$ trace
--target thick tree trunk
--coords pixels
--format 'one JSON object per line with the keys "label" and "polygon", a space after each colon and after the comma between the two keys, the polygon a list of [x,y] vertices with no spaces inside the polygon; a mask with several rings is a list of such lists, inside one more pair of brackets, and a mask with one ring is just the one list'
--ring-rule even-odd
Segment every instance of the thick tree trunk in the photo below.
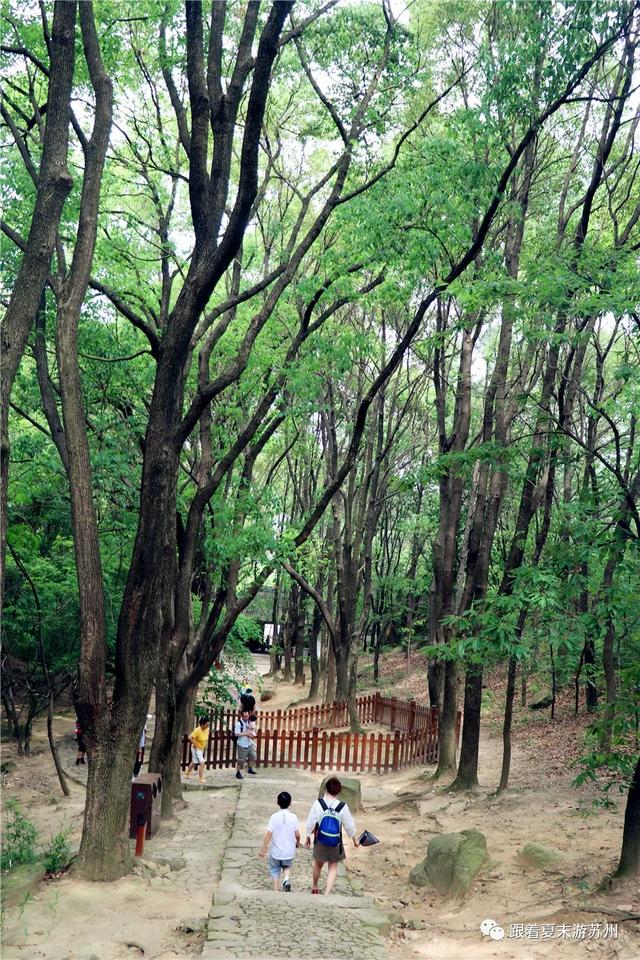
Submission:
{"label": "thick tree trunk", "polygon": [[430,706],[436,706],[442,712],[443,692],[444,662],[440,659],[435,657],[430,659],[427,668],[428,693]]}
{"label": "thick tree trunk", "polygon": [[[137,748],[137,735],[135,729],[130,729],[130,734],[125,741],[112,733],[101,738],[99,746],[93,755],[88,754],[88,775],[82,839],[76,867],[84,879],[97,881],[109,881],[118,879],[130,870],[131,863],[128,822],[131,777]],[[125,783],[129,785],[126,791],[120,787]]]}
{"label": "thick tree trunk", "polygon": [[335,671],[336,675],[335,694],[335,700],[338,702],[347,702],[349,698],[350,682],[350,645],[348,640],[340,636],[338,646],[334,651],[335,655]]}
{"label": "thick tree trunk", "polygon": [[456,737],[455,733],[457,712],[457,666],[454,660],[447,660],[444,664],[444,690],[443,705],[439,717],[439,750],[438,763],[435,778],[440,779],[456,772]]}
{"label": "thick tree trunk", "polygon": [[639,756],[626,802],[621,854],[616,876],[632,876],[640,873],[640,758]]}
{"label": "thick tree trunk", "polygon": [[456,779],[452,785],[452,789],[468,790],[478,788],[478,755],[482,693],[482,666],[473,664],[467,667],[465,682],[464,718],[460,757]]}

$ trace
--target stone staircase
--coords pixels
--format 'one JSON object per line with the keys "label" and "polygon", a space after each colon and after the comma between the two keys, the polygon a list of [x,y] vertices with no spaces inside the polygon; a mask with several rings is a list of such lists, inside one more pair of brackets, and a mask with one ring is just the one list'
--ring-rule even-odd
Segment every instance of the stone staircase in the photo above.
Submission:
{"label": "stone staircase", "polygon": [[[208,919],[207,937],[201,960],[356,960],[386,960],[385,936],[389,928],[388,920],[369,897],[357,895],[351,887],[343,865],[339,867],[337,883],[331,896],[311,895],[311,852],[302,847],[297,852],[291,872],[292,893],[273,892],[266,859],[259,859],[258,854],[269,817],[277,809],[276,796],[284,788],[293,795],[292,811],[298,816],[304,843],[304,825],[310,806],[317,795],[320,779],[300,770],[266,771],[243,781],[231,834],[226,846],[221,878]],[[366,851],[350,847],[353,856],[366,856]],[[320,882],[322,890],[326,877],[326,867]]]}

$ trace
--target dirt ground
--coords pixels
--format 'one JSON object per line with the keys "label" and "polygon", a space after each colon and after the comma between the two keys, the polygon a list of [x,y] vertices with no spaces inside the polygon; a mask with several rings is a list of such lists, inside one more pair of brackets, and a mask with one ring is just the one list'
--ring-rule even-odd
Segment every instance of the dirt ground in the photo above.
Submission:
{"label": "dirt ground", "polygon": [[[487,695],[488,708],[480,762],[481,790],[472,795],[454,795],[429,780],[430,769],[385,776],[361,775],[364,810],[357,815],[358,828],[371,829],[382,841],[378,846],[349,852],[347,871],[362,891],[373,895],[394,921],[389,944],[390,960],[540,960],[547,959],[640,960],[640,923],[621,920],[625,912],[640,912],[640,889],[637,881],[599,890],[619,857],[625,796],[614,795],[615,808],[593,805],[601,795],[593,785],[576,790],[571,784],[583,718],[573,719],[569,703],[561,705],[557,722],[518,708],[510,790],[498,798],[493,792],[499,776],[501,744],[496,731],[501,692],[499,682]],[[222,789],[186,793],[186,807],[147,844],[144,862],[133,875],[111,884],[87,884],[70,875],[41,883],[22,907],[5,912],[3,938],[4,960],[127,960],[130,956],[169,960],[198,955],[204,935],[198,929],[210,906],[237,797],[232,771],[211,771],[207,778]],[[17,760],[17,768],[3,776],[3,797],[18,797],[24,812],[36,822],[43,842],[63,828],[69,831],[72,845],[79,843],[84,797],[82,782],[71,782],[71,798],[62,798],[47,745],[43,724],[37,724],[31,757],[18,760],[11,742],[5,743],[2,760]],[[408,884],[409,870],[426,855],[427,842],[438,833],[478,828],[486,835],[490,859],[464,903],[452,903],[425,888],[415,889]],[[530,841],[552,846],[563,852],[561,867],[549,873],[519,865],[518,852]],[[56,736],[61,742],[64,766],[75,776],[72,715],[56,717]],[[422,696],[421,681],[398,673],[390,659],[383,680],[387,689]],[[304,698],[304,688],[265,682],[275,693],[267,708],[283,707]],[[480,923],[491,918],[506,931],[502,942],[481,934]],[[152,859],[167,860],[182,856],[186,864],[175,869]],[[617,936],[603,937],[606,922],[617,923]],[[512,924],[533,925],[525,938]],[[413,794],[406,803],[401,794]]]}

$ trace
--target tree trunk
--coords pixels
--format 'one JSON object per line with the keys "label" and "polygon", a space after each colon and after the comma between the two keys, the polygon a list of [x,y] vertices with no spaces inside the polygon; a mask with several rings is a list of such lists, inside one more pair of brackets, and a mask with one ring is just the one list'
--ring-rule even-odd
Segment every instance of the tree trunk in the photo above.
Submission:
{"label": "tree trunk", "polygon": [[442,710],[442,699],[443,687],[442,682],[444,671],[444,662],[439,658],[434,657],[429,660],[427,670],[428,690],[430,706],[435,706]]}
{"label": "tree trunk", "polygon": [[335,700],[338,702],[347,702],[349,698],[351,658],[350,656],[349,641],[340,636],[338,645],[334,651],[335,655],[335,671],[336,675],[335,694]]}
{"label": "tree trunk", "polygon": [[[88,753],[88,777],[83,829],[80,850],[76,865],[83,879],[97,881],[109,881],[118,879],[129,871],[131,865],[128,818],[130,803],[130,785],[137,747],[135,727],[125,741],[113,734],[102,737],[98,748],[92,756]],[[118,788],[125,783],[129,784],[129,790]]]}
{"label": "tree trunk", "polygon": [[593,637],[589,637],[585,642],[584,651],[584,665],[586,680],[586,707],[588,713],[593,713],[598,711],[598,692],[594,677],[595,665],[595,646]]}
{"label": "tree trunk", "polygon": [[304,596],[300,595],[298,600],[297,611],[295,635],[294,658],[295,672],[294,683],[302,685],[304,682],[304,646],[306,619],[306,606]]}
{"label": "tree trunk", "polygon": [[163,780],[162,803],[162,817],[169,817],[173,816],[173,800],[181,800],[180,759],[180,743],[184,728],[183,718],[178,703],[177,689],[178,685],[172,669],[165,669],[161,666],[157,673],[156,684],[156,713],[154,733],[149,759],[149,770],[161,774]]}
{"label": "tree trunk", "polygon": [[622,846],[619,864],[616,873],[618,877],[636,875],[640,873],[640,758],[639,756],[635,769],[632,782],[629,789],[625,811]]}
{"label": "tree trunk", "polygon": [[[309,656],[311,679],[309,693],[309,700],[315,700],[318,696],[320,680],[320,663],[318,653],[318,643],[321,631],[323,620],[321,612],[316,605],[314,607],[309,638]],[[318,592],[322,591],[322,583],[317,586]]]}
{"label": "tree trunk", "polygon": [[351,731],[355,733],[362,733],[362,728],[359,718],[357,707],[357,670],[358,650],[353,650],[350,660],[348,695],[348,707]]}
{"label": "tree trunk", "polygon": [[460,757],[457,776],[451,788],[465,790],[478,788],[478,761],[482,692],[482,666],[474,664],[467,667],[465,682],[464,717]]}
{"label": "tree trunk", "polygon": [[372,641],[373,651],[373,681],[377,686],[379,679],[379,662],[382,639],[382,629],[380,623],[378,621],[374,624]]}
{"label": "tree trunk", "polygon": [[327,656],[326,683],[324,703],[333,703],[337,698],[337,694],[336,659],[333,645],[330,635],[327,638]]}
{"label": "tree trunk", "polygon": [[61,764],[57,747],[55,743],[53,732],[54,696],[50,688],[48,701],[47,720],[47,732],[50,749],[61,788],[64,796],[69,797],[70,793],[66,778]]}
{"label": "tree trunk", "polygon": [[438,779],[456,772],[456,737],[455,733],[457,713],[457,666],[454,660],[445,660],[444,665],[444,693],[442,710],[439,715],[439,749],[438,764],[435,776]]}
{"label": "tree trunk", "polygon": [[517,667],[517,660],[513,655],[509,661],[503,725],[503,751],[501,775],[497,792],[501,792],[507,789],[510,773],[512,742],[511,734],[512,728],[513,708],[515,695]]}

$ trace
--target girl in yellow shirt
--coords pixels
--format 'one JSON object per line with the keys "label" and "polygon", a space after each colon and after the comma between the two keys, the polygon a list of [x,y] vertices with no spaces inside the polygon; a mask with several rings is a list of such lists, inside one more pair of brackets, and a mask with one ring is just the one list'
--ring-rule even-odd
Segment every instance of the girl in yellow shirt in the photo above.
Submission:
{"label": "girl in yellow shirt", "polygon": [[187,769],[185,776],[188,780],[194,767],[198,768],[199,778],[200,783],[205,783],[205,757],[204,752],[208,743],[209,733],[209,720],[205,717],[201,717],[199,723],[189,736],[188,739],[191,745],[191,749],[192,759]]}

